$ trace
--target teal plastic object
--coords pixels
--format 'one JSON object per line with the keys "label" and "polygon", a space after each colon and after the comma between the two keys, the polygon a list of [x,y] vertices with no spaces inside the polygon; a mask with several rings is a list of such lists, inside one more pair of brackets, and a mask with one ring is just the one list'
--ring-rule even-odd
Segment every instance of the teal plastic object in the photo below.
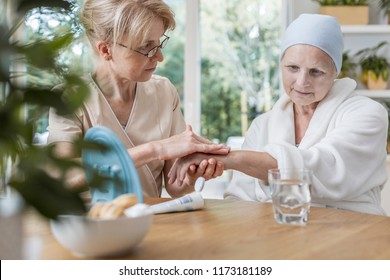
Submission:
{"label": "teal plastic object", "polygon": [[[88,142],[104,146],[105,149],[88,148],[85,144],[82,150],[82,160],[85,171],[87,183],[91,186],[92,204],[99,202],[105,202],[110,201],[122,194],[131,193],[137,195],[139,203],[143,203],[142,189],[136,168],[124,145],[119,139],[113,131],[106,127],[100,126],[96,126],[89,129],[83,139]],[[97,174],[105,179],[98,188],[92,185]]]}

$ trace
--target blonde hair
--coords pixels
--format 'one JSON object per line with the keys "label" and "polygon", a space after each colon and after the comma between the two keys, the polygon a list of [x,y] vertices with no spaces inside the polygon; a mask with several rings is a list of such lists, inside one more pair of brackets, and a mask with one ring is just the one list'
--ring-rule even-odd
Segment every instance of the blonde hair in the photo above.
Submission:
{"label": "blonde hair", "polygon": [[[97,41],[102,41],[109,43],[116,44],[117,42],[124,43],[130,48],[135,48],[141,46],[146,40],[156,19],[161,19],[164,27],[164,32],[169,29],[173,30],[175,26],[174,14],[168,5],[161,0],[84,0],[84,4],[79,11],[79,19],[85,30],[85,34],[93,47]],[[120,42],[126,37],[127,42]]]}

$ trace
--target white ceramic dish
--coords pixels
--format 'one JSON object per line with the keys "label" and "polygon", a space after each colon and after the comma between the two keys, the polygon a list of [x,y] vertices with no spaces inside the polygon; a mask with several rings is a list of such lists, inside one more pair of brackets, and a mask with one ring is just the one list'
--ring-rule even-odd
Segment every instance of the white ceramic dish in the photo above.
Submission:
{"label": "white ceramic dish", "polygon": [[55,237],[60,244],[74,253],[75,255],[88,258],[89,257],[97,258],[102,257],[117,256],[125,254],[142,241],[149,229],[152,222],[153,215],[151,211],[144,211],[146,212],[136,217],[129,217],[125,216],[114,219],[104,219],[90,218],[83,216],[65,215],[60,216],[58,220],[51,220],[51,228]]}

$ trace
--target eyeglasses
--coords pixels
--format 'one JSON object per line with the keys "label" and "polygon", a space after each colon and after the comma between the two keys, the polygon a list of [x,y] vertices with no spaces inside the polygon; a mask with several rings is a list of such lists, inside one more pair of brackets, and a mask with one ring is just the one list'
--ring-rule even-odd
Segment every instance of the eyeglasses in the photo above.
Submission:
{"label": "eyeglasses", "polygon": [[136,50],[128,48],[127,46],[119,43],[116,43],[120,46],[127,48],[140,54],[148,58],[150,58],[154,56],[157,53],[158,49],[163,49],[166,45],[170,37],[169,37],[164,34],[162,35],[165,37],[161,43],[157,46],[148,51],[146,54]]}

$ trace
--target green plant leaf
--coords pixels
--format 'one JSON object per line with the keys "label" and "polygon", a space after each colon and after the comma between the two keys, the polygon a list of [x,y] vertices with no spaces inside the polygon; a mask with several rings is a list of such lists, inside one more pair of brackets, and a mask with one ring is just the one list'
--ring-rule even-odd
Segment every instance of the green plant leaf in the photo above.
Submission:
{"label": "green plant leaf", "polygon": [[59,181],[51,177],[45,172],[39,169],[31,170],[26,174],[25,181],[20,181],[14,180],[10,182],[10,185],[16,189],[22,196],[27,203],[34,206],[41,214],[48,218],[55,219],[60,215],[65,214],[70,214],[81,215],[86,213],[86,208],[83,200],[80,198],[79,193],[69,190]]}
{"label": "green plant leaf", "polygon": [[379,2],[379,8],[380,8],[382,13],[385,14],[389,12],[390,12],[390,0],[378,0]]}
{"label": "green plant leaf", "polygon": [[[55,155],[53,146],[40,147],[33,145],[35,118],[46,113],[49,106],[56,108],[64,114],[70,114],[80,106],[89,92],[83,80],[76,75],[70,75],[58,67],[58,56],[63,49],[69,46],[73,39],[73,34],[67,30],[62,30],[64,35],[58,36],[53,33],[53,37],[49,36],[50,40],[40,40],[27,44],[11,41],[11,37],[23,21],[23,13],[35,7],[57,7],[61,9],[69,9],[73,3],[69,1],[50,0],[45,1],[39,0],[16,0],[12,4],[18,8],[15,15],[17,23],[10,28],[5,21],[0,24],[0,81],[3,89],[0,101],[0,157],[13,159],[12,177],[9,185],[18,191],[27,203],[38,210],[42,215],[54,219],[60,214],[85,214],[86,206],[79,193],[80,190],[71,190],[65,187],[65,177],[69,171],[78,168],[83,172],[83,167],[80,162],[59,158]],[[43,77],[47,72],[53,73],[51,80],[44,83],[40,80],[36,79],[28,84],[24,83],[26,77]],[[59,94],[52,91],[53,84],[57,84],[60,77],[63,81],[63,92]],[[31,114],[26,115],[27,110],[35,110]],[[49,173],[49,168],[57,172]],[[87,190],[88,186],[83,186],[82,190]],[[15,67],[23,64],[23,67]]]}
{"label": "green plant leaf", "polygon": [[382,72],[382,77],[385,81],[388,80],[389,76],[389,72],[388,69],[384,69]]}
{"label": "green plant leaf", "polygon": [[378,56],[378,52],[380,49],[388,44],[386,41],[382,41],[375,46],[370,48],[366,48],[361,50],[356,53],[360,60],[360,65],[363,72],[370,71],[370,75],[377,80],[381,76],[387,80],[388,76],[389,63],[386,56]]}
{"label": "green plant leaf", "polygon": [[60,50],[68,46],[72,41],[72,34],[68,34],[61,37],[54,39],[50,41],[48,40],[35,42],[31,44],[24,46],[19,46],[15,45],[14,49],[26,59],[29,64],[35,67],[42,69],[49,69],[52,71],[57,68],[55,60]]}

